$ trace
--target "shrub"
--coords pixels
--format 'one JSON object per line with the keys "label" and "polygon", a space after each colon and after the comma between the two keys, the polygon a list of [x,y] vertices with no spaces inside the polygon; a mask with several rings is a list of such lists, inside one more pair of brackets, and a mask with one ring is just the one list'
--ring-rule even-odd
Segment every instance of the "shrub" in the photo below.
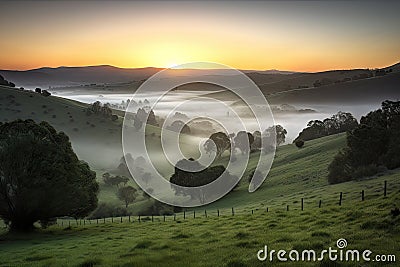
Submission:
{"label": "shrub", "polygon": [[351,180],[351,175],[353,171],[353,170],[349,163],[349,159],[348,150],[341,150],[335,157],[331,163],[328,167],[329,174],[328,175],[328,181],[330,184],[334,184],[343,182]]}
{"label": "shrub", "polygon": [[114,114],[111,116],[111,120],[113,121],[117,121],[118,120],[118,116]]}
{"label": "shrub", "polygon": [[126,208],[118,207],[113,206],[107,203],[100,203],[97,208],[88,218],[89,219],[97,219],[111,217],[116,217],[125,216],[129,215],[129,214]]}
{"label": "shrub", "polygon": [[353,177],[355,178],[359,178],[368,177],[374,175],[379,172],[379,168],[374,164],[369,164],[371,165],[364,166],[360,166],[355,169],[353,173]]}
{"label": "shrub", "polygon": [[295,142],[296,147],[301,148],[303,147],[305,142],[301,139],[297,139]]}

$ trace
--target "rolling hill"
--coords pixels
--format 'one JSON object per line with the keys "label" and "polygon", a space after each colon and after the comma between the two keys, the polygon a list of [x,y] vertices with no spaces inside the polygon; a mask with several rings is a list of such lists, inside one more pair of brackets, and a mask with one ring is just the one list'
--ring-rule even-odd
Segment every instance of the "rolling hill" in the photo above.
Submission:
{"label": "rolling hill", "polygon": [[[180,212],[175,216],[155,217],[153,222],[150,217],[142,217],[140,224],[137,217],[127,217],[102,220],[77,220],[59,219],[57,225],[22,236],[12,233],[0,235],[0,264],[7,266],[58,266],[65,265],[86,266],[185,266],[189,263],[193,266],[204,266],[204,261],[209,266],[266,266],[286,266],[279,261],[261,262],[257,260],[257,251],[267,245],[269,249],[302,250],[314,250],[318,252],[329,247],[336,248],[336,241],[341,238],[346,238],[349,249],[370,250],[375,254],[394,255],[398,258],[400,239],[400,216],[394,217],[390,212],[392,208],[400,205],[400,172],[397,170],[359,181],[355,181],[329,186],[326,181],[326,165],[338,149],[344,145],[344,135],[335,135],[307,142],[303,149],[298,149],[292,145],[282,146],[277,152],[277,157],[269,177],[259,191],[249,194],[244,184],[235,192],[225,197],[214,204],[197,209],[195,218],[192,210],[187,210],[185,219]],[[326,259],[322,261],[310,262],[296,262],[297,266],[332,266],[332,263]],[[333,266],[354,266],[359,263],[342,261]],[[386,179],[389,186],[388,195],[383,197],[383,183]],[[341,191],[344,195],[342,205],[338,206],[338,196]],[[361,190],[365,190],[365,201],[361,201],[360,194]],[[304,210],[301,210],[301,198],[304,198]],[[366,266],[381,266],[372,262]],[[396,266],[396,263],[386,263],[386,266]],[[235,212],[234,216],[230,213],[233,206]],[[320,199],[322,204],[318,207]]]}

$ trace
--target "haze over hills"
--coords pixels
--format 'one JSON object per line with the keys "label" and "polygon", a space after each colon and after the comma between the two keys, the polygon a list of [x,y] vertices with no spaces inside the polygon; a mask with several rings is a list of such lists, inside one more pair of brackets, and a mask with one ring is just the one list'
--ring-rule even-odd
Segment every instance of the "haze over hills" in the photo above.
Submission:
{"label": "haze over hills", "polygon": [[[49,86],[56,87],[75,86],[85,84],[103,84],[124,83],[144,80],[163,69],[163,68],[150,67],[142,68],[120,68],[108,65],[100,65],[98,66],[70,67],[63,67],[65,66],[54,68],[46,67],[35,69],[21,71],[17,70],[0,70],[0,75],[4,76],[7,80],[13,81],[18,86],[29,88],[39,87],[48,88]],[[259,71],[251,70],[241,70],[245,73],[253,73],[276,76],[274,75],[283,76],[292,74],[296,72],[273,70],[263,70]],[[207,69],[201,69],[201,75],[223,75],[227,73],[223,70]],[[177,69],[172,72],[181,75],[191,75],[191,69]]]}
{"label": "haze over hills", "polygon": [[[378,101],[388,98],[400,98],[398,87],[400,80],[400,63],[380,69],[374,70],[367,69],[335,70],[312,73],[291,72],[274,70],[259,71],[249,70],[242,70],[249,78],[255,82],[272,103],[290,103],[343,102],[363,102],[371,100]],[[142,68],[119,68],[107,65],[99,66],[75,67],[42,68],[24,71],[0,70],[0,74],[6,79],[15,83],[17,87],[21,86],[30,89],[37,87],[45,89],[50,88],[52,92],[66,90],[89,92],[97,94],[116,93],[132,93],[141,85],[143,81],[163,69],[154,67]],[[196,69],[196,75],[213,77],[227,75],[226,69],[200,69]],[[194,83],[179,88],[183,90],[207,90],[215,92],[215,87],[208,84],[199,85]],[[172,69],[171,75],[187,76],[193,74],[193,69]],[[209,94],[214,97],[227,100],[230,96],[222,92]]]}

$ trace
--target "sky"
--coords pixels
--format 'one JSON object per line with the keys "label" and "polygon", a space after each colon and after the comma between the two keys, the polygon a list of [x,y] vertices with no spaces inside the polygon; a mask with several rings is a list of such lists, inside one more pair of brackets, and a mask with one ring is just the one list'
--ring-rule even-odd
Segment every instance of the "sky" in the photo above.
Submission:
{"label": "sky", "polygon": [[23,70],[42,67],[106,65],[128,68],[151,67],[168,67],[178,64],[197,61],[215,62],[240,69],[266,70],[273,69],[299,71],[320,71],[332,69],[377,68],[391,65],[400,61],[400,30],[399,1],[312,1],[306,2],[274,1],[205,1],[201,2],[191,1],[162,2],[152,1],[143,2],[131,1],[50,1],[46,2],[32,1],[0,1],[0,8],[0,69]]}

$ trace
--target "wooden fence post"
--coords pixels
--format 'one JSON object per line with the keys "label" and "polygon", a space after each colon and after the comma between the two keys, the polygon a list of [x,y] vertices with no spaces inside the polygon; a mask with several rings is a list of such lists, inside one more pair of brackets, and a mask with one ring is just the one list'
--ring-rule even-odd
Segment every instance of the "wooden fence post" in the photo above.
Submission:
{"label": "wooden fence post", "polygon": [[193,218],[196,218],[196,211],[194,209],[193,214]]}
{"label": "wooden fence post", "polygon": [[285,210],[289,211],[289,205],[287,205],[287,209]]}
{"label": "wooden fence post", "polygon": [[207,219],[207,210],[203,211],[205,212],[205,216]]}
{"label": "wooden fence post", "polygon": [[301,209],[303,212],[304,208],[304,198],[301,198]]}
{"label": "wooden fence post", "polygon": [[254,211],[253,213],[253,208],[251,211],[251,212],[253,216]]}
{"label": "wooden fence post", "polygon": [[128,219],[128,221],[131,222],[131,216],[129,214]]}
{"label": "wooden fence post", "polygon": [[219,208],[217,211],[217,217],[221,216],[220,215]]}
{"label": "wooden fence post", "polygon": [[151,221],[153,222],[154,221],[153,217],[153,213],[151,216]]}
{"label": "wooden fence post", "polygon": [[232,216],[234,216],[234,208],[232,206]]}
{"label": "wooden fence post", "polygon": [[364,201],[365,197],[364,191],[363,189],[361,193],[362,201]]}
{"label": "wooden fence post", "polygon": [[267,206],[267,212],[269,212],[269,208]]}
{"label": "wooden fence post", "polygon": [[184,209],[184,219],[186,219],[186,214]]}
{"label": "wooden fence post", "polygon": [[339,206],[341,206],[342,202],[342,197],[343,195],[341,191],[340,193]]}
{"label": "wooden fence post", "polygon": [[322,204],[322,200],[319,200],[319,208],[321,208]]}
{"label": "wooden fence post", "polygon": [[138,215],[138,220],[139,224],[141,221],[141,217],[142,216]]}
{"label": "wooden fence post", "polygon": [[122,224],[123,220],[122,216],[121,215],[120,221]]}
{"label": "wooden fence post", "polygon": [[113,224],[113,217],[111,217],[112,221]]}
{"label": "wooden fence post", "polygon": [[163,220],[165,223],[165,213],[163,216]]}
{"label": "wooden fence post", "polygon": [[103,223],[105,224],[105,216],[103,219]]}

